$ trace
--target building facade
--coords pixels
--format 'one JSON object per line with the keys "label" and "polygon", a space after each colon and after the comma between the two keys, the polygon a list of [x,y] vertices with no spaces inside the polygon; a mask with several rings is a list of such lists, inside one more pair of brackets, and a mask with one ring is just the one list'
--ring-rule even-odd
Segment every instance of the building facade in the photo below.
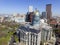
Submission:
{"label": "building facade", "polygon": [[49,21],[52,17],[52,10],[51,12],[52,5],[51,4],[47,4],[46,7],[47,19],[49,19]]}
{"label": "building facade", "polygon": [[46,12],[42,12],[42,19],[45,19],[43,18],[47,19],[47,13]]}
{"label": "building facade", "polygon": [[15,14],[12,16],[12,20],[18,23],[24,23],[25,22],[25,18],[26,18],[25,14]]}
{"label": "building facade", "polygon": [[44,23],[46,24],[43,24],[41,32],[41,41],[43,45],[55,45],[56,39],[55,34],[53,32],[52,27],[48,26],[48,24]]}
{"label": "building facade", "polygon": [[26,22],[32,22],[32,17],[33,19],[34,12],[27,12],[26,17]]}
{"label": "building facade", "polygon": [[29,6],[28,12],[33,12],[33,6]]}
{"label": "building facade", "polygon": [[0,22],[3,22],[4,18],[4,16],[0,16]]}
{"label": "building facade", "polygon": [[[23,26],[22,26],[18,29],[18,33],[16,33],[20,36],[18,36],[20,39],[20,44],[22,45],[40,45],[41,39],[41,34],[40,30],[35,30],[37,29],[30,28]],[[20,33],[19,34],[19,32],[20,32]],[[22,44],[22,43],[23,43],[24,44]]]}
{"label": "building facade", "polygon": [[[19,39],[20,45],[41,45],[41,41],[43,45],[55,45],[56,39],[52,29],[52,27],[50,27],[47,23],[43,22],[45,21],[41,19],[40,21],[40,25],[39,23],[40,26],[39,26],[33,25],[33,26],[29,24],[20,25],[20,26],[17,31],[17,35]],[[38,27],[39,27],[39,28],[38,29]]]}

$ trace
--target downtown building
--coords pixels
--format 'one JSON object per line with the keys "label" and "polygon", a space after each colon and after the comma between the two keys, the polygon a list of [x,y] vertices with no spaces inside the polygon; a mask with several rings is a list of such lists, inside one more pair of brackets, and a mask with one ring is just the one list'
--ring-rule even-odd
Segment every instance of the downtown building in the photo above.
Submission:
{"label": "downtown building", "polygon": [[0,16],[0,22],[2,23],[3,22],[5,17],[4,16]]}
{"label": "downtown building", "polygon": [[46,10],[47,16],[48,24],[50,21],[51,18],[52,20],[52,12],[51,8],[52,10],[52,5],[51,4],[47,4],[46,6]]}
{"label": "downtown building", "polygon": [[46,12],[42,12],[42,17],[40,18],[44,19],[47,19],[47,13]]}
{"label": "downtown building", "polygon": [[14,13],[11,17],[12,21],[14,21],[18,23],[25,23],[25,17],[26,19],[25,14],[21,14],[17,13],[17,14]]}
{"label": "downtown building", "polygon": [[27,12],[25,21],[28,22],[32,22],[32,19],[34,14],[33,10],[33,6],[29,6],[28,12]]}

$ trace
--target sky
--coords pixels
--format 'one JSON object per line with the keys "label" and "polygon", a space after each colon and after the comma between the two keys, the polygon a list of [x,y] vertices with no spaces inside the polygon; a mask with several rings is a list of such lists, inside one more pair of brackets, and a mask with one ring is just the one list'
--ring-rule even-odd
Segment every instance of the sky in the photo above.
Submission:
{"label": "sky", "polygon": [[46,11],[46,4],[52,4],[52,15],[55,16],[60,16],[60,0],[0,0],[0,14],[7,14],[20,13],[27,13],[28,11],[28,9],[29,5],[33,6],[34,10],[36,7],[40,12],[40,14],[45,11]]}

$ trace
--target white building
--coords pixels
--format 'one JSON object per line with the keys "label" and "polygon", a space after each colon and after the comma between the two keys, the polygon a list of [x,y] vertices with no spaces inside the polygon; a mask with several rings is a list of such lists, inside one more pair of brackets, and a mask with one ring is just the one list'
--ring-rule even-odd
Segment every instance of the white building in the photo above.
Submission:
{"label": "white building", "polygon": [[0,16],[0,22],[3,22],[4,18],[4,16]]}
{"label": "white building", "polygon": [[41,40],[43,44],[44,45],[55,45],[56,40],[55,35],[53,32],[52,26],[51,28],[47,23],[45,23],[43,19],[39,21],[41,21],[41,25],[40,23],[42,29],[41,32]]}
{"label": "white building", "polygon": [[20,26],[17,31],[17,34],[20,40],[20,45],[41,45],[41,41],[43,45],[48,45],[46,44],[51,45],[55,45],[55,40],[56,42],[55,35],[53,33],[52,27],[50,27],[47,23],[46,24],[42,18],[40,21],[40,28],[39,26],[37,27],[33,25],[33,26],[29,24],[21,25]]}
{"label": "white building", "polygon": [[33,6],[29,6],[29,12],[33,12]]}
{"label": "white building", "polygon": [[[29,24],[29,26],[27,25],[22,25],[18,30],[17,32],[18,36],[20,39],[20,45],[36,45],[40,45],[41,39],[41,31],[38,29],[31,28]],[[24,44],[22,44],[22,43],[23,43]]]}
{"label": "white building", "polygon": [[20,23],[24,23],[25,21],[25,14],[14,14],[12,18],[12,20],[14,20],[16,22]]}

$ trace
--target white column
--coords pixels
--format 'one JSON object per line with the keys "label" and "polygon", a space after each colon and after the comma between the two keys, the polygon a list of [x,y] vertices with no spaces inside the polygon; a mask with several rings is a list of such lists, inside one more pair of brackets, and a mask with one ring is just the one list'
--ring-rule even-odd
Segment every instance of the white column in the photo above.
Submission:
{"label": "white column", "polygon": [[29,45],[30,45],[31,41],[30,43],[31,39],[31,34],[29,32]]}
{"label": "white column", "polygon": [[37,41],[37,45],[40,45],[41,37],[41,31],[38,35]]}
{"label": "white column", "polygon": [[28,42],[26,40],[26,45],[28,45]]}
{"label": "white column", "polygon": [[36,36],[35,34],[34,45],[36,45]]}
{"label": "white column", "polygon": [[33,34],[32,36],[32,45],[33,45]]}

